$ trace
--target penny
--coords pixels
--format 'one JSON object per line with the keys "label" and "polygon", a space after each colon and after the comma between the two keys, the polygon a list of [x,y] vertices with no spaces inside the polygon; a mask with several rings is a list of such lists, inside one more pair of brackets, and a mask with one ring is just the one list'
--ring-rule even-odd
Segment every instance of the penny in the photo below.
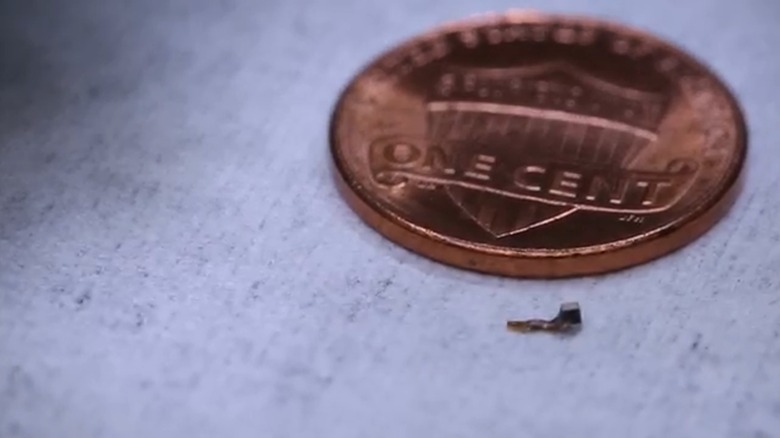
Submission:
{"label": "penny", "polygon": [[704,65],[675,46],[641,30],[593,18],[512,12],[446,25],[404,43],[380,56],[357,74],[339,98],[331,122],[331,148],[341,192],[360,217],[386,237],[407,248],[441,262],[482,272],[523,277],[559,277],[606,272],[645,262],[683,246],[708,230],[725,214],[736,194],[747,149],[747,134],[741,110],[726,86]]}

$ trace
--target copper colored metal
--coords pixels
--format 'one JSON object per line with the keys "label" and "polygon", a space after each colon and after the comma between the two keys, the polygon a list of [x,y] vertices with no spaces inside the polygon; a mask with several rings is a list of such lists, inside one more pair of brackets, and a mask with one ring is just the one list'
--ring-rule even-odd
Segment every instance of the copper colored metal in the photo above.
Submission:
{"label": "copper colored metal", "polygon": [[727,210],[735,196],[746,153],[746,131],[741,111],[731,94],[711,71],[678,48],[644,32],[616,24],[587,18],[512,12],[445,26],[406,42],[379,57],[356,76],[343,93],[335,109],[331,126],[331,147],[340,186],[350,205],[365,221],[394,242],[439,261],[484,272],[525,277],[558,277],[604,272],[644,262],[681,247],[709,229]]}

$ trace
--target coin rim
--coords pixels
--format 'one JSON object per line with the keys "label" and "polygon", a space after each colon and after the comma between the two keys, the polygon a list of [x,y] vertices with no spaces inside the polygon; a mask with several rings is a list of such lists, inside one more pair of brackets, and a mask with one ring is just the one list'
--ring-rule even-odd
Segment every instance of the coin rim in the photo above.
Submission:
{"label": "coin rim", "polygon": [[[513,10],[503,14],[491,13],[446,23],[407,39],[376,56],[353,76],[341,92],[331,115],[329,133],[332,169],[340,192],[352,209],[367,223],[382,235],[396,243],[419,254],[450,265],[483,272],[518,277],[563,277],[601,273],[629,267],[653,260],[691,243],[713,227],[729,210],[741,189],[748,150],[748,134],[743,111],[732,90],[711,67],[682,48],[647,30],[592,16],[546,13],[528,10]],[[336,135],[346,97],[359,78],[391,54],[404,51],[421,40],[453,31],[489,25],[552,22],[577,23],[651,40],[702,71],[715,82],[732,108],[737,134],[735,140],[737,148],[730,167],[730,174],[723,179],[718,189],[707,194],[697,207],[662,226],[631,237],[610,243],[563,249],[524,248],[511,248],[482,244],[444,235],[417,225],[381,206],[379,202],[348,170]]]}

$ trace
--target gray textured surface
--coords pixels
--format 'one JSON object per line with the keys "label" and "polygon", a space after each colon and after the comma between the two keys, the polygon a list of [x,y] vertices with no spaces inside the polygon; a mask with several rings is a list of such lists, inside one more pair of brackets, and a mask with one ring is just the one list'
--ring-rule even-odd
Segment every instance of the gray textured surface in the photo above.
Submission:
{"label": "gray textured surface", "polygon": [[[9,437],[554,437],[780,437],[780,136],[777,131],[780,120],[780,4],[776,0],[619,2],[615,1],[411,1],[103,0],[0,0],[0,437]],[[751,150],[746,187],[734,211],[708,235],[678,253],[647,265],[605,277],[551,282],[505,280],[449,269],[401,250],[362,225],[336,195],[327,170],[326,131],[330,107],[353,72],[383,48],[432,25],[480,11],[522,6],[602,15],[647,28],[686,47],[715,68],[742,100],[750,126]],[[507,318],[553,314],[562,300],[579,300],[584,307],[587,329],[572,339],[507,334],[502,327]]]}

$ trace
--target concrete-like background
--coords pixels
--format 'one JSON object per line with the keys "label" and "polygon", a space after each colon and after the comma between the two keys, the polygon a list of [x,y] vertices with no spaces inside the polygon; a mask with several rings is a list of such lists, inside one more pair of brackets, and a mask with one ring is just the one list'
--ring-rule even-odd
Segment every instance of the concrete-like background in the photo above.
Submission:
{"label": "concrete-like background", "polygon": [[[177,0],[0,0],[0,437],[356,437],[757,437],[780,437],[780,3],[776,0],[553,1]],[[596,14],[646,28],[685,47],[712,66],[734,90],[745,109],[751,138],[746,186],[733,211],[705,237],[662,260],[608,276],[552,282],[499,279],[444,267],[398,248],[362,224],[335,193],[328,167],[327,134],[328,115],[340,90],[359,67],[383,49],[433,25],[480,11],[525,7]],[[505,319],[551,315],[563,300],[579,300],[585,311],[586,328],[576,337],[524,336],[505,332]]]}

